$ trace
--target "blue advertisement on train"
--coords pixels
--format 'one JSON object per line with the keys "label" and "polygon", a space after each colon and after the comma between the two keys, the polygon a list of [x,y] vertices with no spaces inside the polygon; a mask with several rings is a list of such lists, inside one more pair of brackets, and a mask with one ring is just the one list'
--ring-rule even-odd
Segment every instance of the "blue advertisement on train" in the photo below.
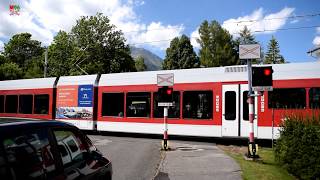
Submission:
{"label": "blue advertisement on train", "polygon": [[91,85],[79,85],[78,90],[78,107],[92,107],[93,105],[93,101],[92,103],[93,97],[93,86]]}

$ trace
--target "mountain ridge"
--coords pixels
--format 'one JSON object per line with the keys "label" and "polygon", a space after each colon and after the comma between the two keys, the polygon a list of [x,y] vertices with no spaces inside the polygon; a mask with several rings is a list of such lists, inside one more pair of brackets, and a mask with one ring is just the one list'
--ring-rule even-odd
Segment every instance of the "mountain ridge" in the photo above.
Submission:
{"label": "mountain ridge", "polygon": [[131,55],[135,60],[138,56],[142,56],[144,59],[145,64],[147,68],[146,71],[153,71],[160,70],[162,69],[162,65],[163,59],[160,58],[160,57],[148,50],[143,48],[133,47],[135,46],[130,46],[131,54]]}

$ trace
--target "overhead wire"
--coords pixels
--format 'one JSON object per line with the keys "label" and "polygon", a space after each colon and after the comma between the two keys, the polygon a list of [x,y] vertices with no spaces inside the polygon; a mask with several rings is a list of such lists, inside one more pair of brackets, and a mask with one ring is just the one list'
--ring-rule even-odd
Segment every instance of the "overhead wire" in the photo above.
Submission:
{"label": "overhead wire", "polygon": [[[296,15],[289,16],[283,17],[268,18],[264,19],[255,19],[247,20],[233,21],[227,22],[224,24],[239,24],[247,22],[254,22],[267,21],[283,19],[295,19],[300,18],[313,17],[320,16],[320,13],[312,13],[314,14]],[[184,28],[180,26],[182,25],[178,26],[175,26],[163,28],[147,29],[140,30],[128,31],[123,31],[123,33],[130,33],[143,32],[164,30],[171,29],[179,29]],[[188,25],[184,27],[192,28],[196,27],[196,25]]]}
{"label": "overhead wire", "polygon": [[[250,31],[253,33],[260,33],[267,32],[278,31],[295,30],[308,29],[312,28],[316,28],[320,27],[320,25],[315,25],[311,26],[306,26],[294,27],[288,28],[272,29],[266,29],[262,30]],[[172,41],[174,39],[168,39],[164,40],[150,41],[145,42],[131,43],[128,44],[130,45],[135,45],[144,44],[148,44],[164,42]],[[199,37],[190,37],[190,39],[196,39]],[[240,33],[238,32],[236,33],[232,33],[232,35],[235,35]]]}

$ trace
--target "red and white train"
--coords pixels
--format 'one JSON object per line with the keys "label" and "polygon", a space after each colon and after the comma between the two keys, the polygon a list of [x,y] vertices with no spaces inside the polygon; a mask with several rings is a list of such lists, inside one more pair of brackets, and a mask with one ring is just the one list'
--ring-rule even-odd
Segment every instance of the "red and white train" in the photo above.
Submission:
{"label": "red and white train", "polygon": [[[96,75],[74,76],[65,76],[58,78],[45,78],[4,81],[0,81],[0,117],[14,117],[27,118],[54,119],[72,123],[81,129],[89,130],[154,134],[163,134],[163,109],[157,106],[158,97],[157,74],[174,73],[174,98],[175,106],[169,109],[168,119],[169,135],[201,136],[210,137],[248,137],[249,129],[247,95],[248,91],[246,66],[231,66],[225,67],[173,70],[123,73]],[[263,96],[255,97],[255,118],[254,125],[255,137],[262,139],[273,139],[273,131],[277,134],[281,122],[289,113],[297,113],[305,115],[320,112],[320,62],[311,63],[294,63],[273,65],[273,92],[263,92]]]}

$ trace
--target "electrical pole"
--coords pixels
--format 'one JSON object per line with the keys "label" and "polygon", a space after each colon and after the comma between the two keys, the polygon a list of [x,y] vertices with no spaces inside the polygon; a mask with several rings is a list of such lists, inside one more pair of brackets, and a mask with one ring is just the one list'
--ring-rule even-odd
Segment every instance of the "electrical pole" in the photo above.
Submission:
{"label": "electrical pole", "polygon": [[47,76],[47,70],[48,56],[48,47],[46,47],[45,50],[45,56],[44,69],[44,78],[48,77]]}

